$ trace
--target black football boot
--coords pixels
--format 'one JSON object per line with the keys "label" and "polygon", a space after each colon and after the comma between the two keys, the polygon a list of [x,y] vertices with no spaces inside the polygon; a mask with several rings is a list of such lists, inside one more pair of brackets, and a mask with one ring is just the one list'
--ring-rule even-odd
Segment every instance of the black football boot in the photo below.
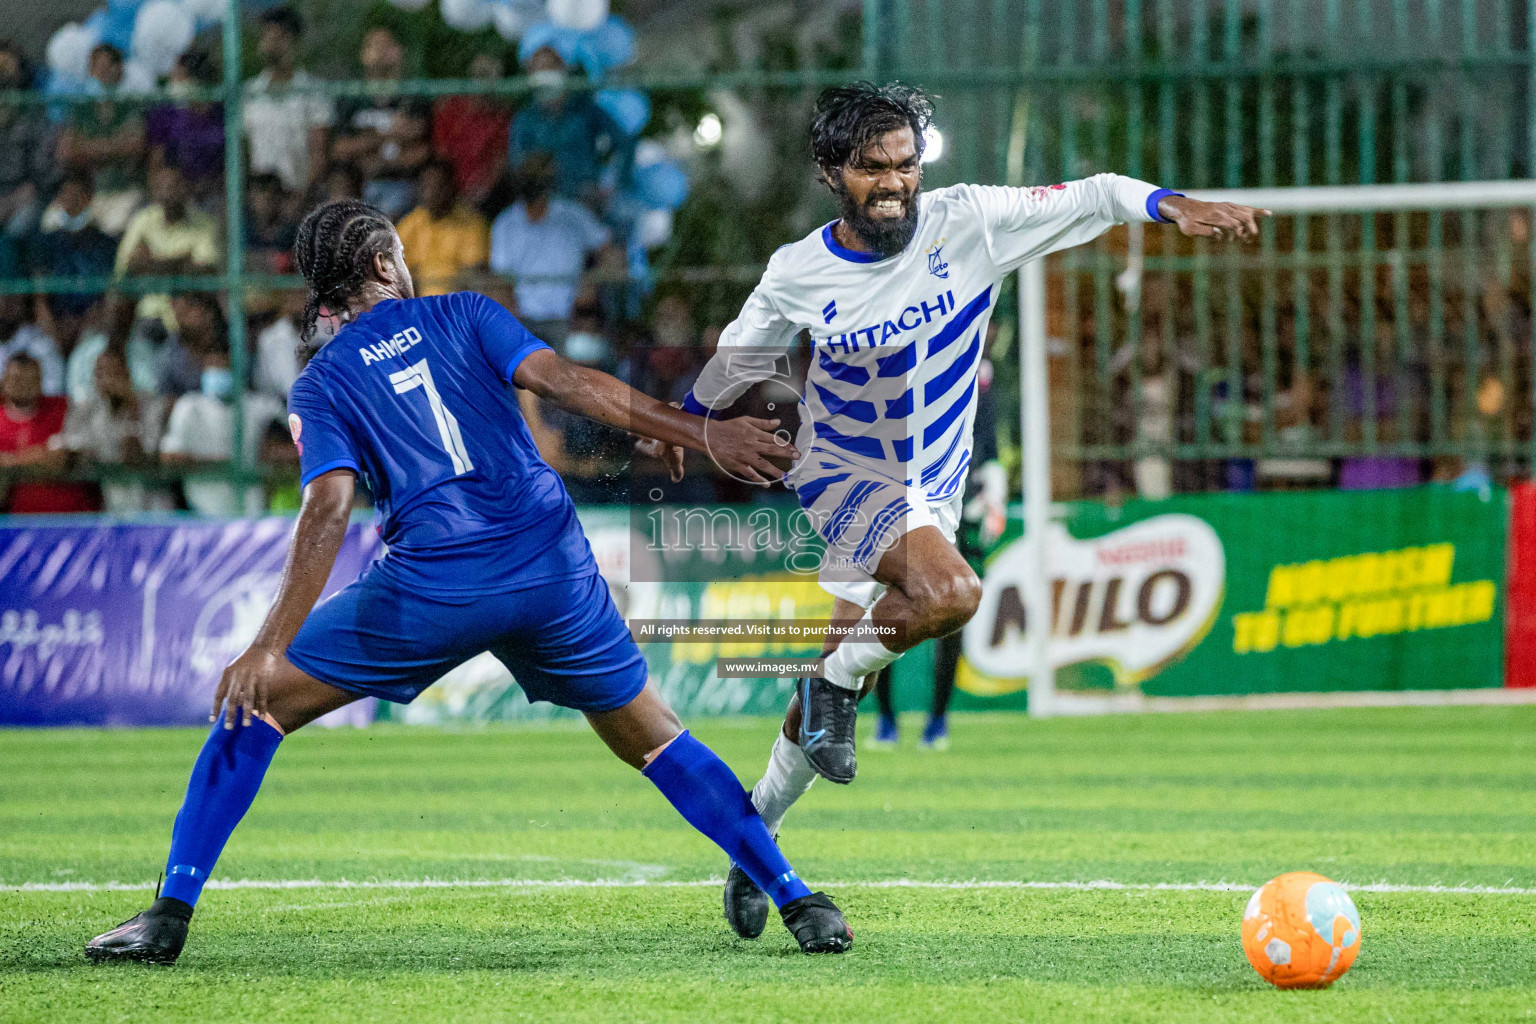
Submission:
{"label": "black football boot", "polygon": [[808,760],[819,775],[836,784],[849,784],[856,775],[855,729],[859,692],[841,687],[823,678],[802,678],[799,685],[801,716],[799,744]]}
{"label": "black football boot", "polygon": [[779,909],[782,919],[799,944],[802,952],[807,954],[830,953],[844,953],[853,947],[853,935],[841,913],[829,897],[820,891],[791,901]]}
{"label": "black football boot", "polygon": [[734,932],[741,938],[757,939],[764,931],[770,907],[770,900],[766,893],[738,866],[732,862],[725,884],[723,893],[724,915]]}
{"label": "black football boot", "polygon": [[180,899],[160,896],[150,907],[111,930],[92,939],[85,947],[86,958],[96,962],[133,961],[158,964],[174,964],[184,946],[194,908]]}

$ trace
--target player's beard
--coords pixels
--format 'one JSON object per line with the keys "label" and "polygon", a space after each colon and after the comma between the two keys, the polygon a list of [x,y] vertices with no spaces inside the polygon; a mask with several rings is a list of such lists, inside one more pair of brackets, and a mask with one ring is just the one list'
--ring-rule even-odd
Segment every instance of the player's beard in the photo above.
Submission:
{"label": "player's beard", "polygon": [[[833,187],[840,203],[842,220],[874,254],[883,259],[901,252],[911,241],[917,230],[920,184],[909,194],[888,190],[870,192],[863,204],[857,203],[842,184]],[[875,202],[891,198],[902,199],[905,205],[904,212],[899,218],[878,217],[872,212]]]}

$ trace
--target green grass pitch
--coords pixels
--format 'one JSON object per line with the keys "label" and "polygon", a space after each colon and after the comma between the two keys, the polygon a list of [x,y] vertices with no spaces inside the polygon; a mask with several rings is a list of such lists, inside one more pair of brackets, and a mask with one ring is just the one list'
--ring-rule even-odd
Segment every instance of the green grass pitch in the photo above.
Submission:
{"label": "green grass pitch", "polygon": [[[781,842],[802,874],[840,899],[857,937],[847,956],[803,958],[775,919],[761,941],[736,941],[720,917],[718,886],[690,884],[724,875],[721,855],[680,821],[651,786],[575,725],[452,731],[389,727],[360,731],[307,730],[284,742],[260,796],[217,868],[216,880],[366,882],[371,885],[210,889],[198,911],[187,950],[175,968],[87,965],[81,944],[146,905],[148,892],[106,890],[101,883],[154,881],[200,731],[0,731],[0,1021],[757,1021],[1264,1021],[1536,1021],[1536,706],[1125,717],[1037,722],[1010,716],[959,716],[947,755],[915,750],[912,721],[899,751],[863,753],[859,779],[847,789],[820,782],[788,819]],[[1250,887],[1293,868],[1383,888],[1354,895],[1363,918],[1363,949],[1352,972],[1326,992],[1275,992],[1248,968],[1237,937],[1247,892],[1146,886],[1228,882]],[[697,730],[750,784],[763,763],[775,724],[762,719],[697,722]],[[1143,888],[912,887],[898,882],[1120,882]],[[538,883],[390,887],[423,880]]]}

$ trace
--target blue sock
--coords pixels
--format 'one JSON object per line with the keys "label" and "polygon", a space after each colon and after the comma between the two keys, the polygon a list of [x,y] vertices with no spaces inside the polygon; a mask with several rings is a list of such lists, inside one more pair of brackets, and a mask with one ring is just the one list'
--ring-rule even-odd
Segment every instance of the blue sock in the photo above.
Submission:
{"label": "blue sock", "polygon": [[778,906],[810,894],[808,887],[800,880],[771,837],[733,771],[711,750],[685,730],[642,770],[688,822],[723,849]]}
{"label": "blue sock", "polygon": [[234,829],[251,805],[283,734],[263,720],[253,719],[252,725],[225,730],[222,719],[214,725],[194,765],[183,804],[176,818],[161,896],[179,899],[194,907],[214,865]]}

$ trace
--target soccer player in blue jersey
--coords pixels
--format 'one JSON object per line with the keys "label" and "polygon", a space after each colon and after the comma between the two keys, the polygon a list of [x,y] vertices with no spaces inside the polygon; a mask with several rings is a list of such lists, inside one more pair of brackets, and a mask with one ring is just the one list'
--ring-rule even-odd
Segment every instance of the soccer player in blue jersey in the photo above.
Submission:
{"label": "soccer player in blue jersey", "polygon": [[[666,445],[705,449],[704,420],[633,391],[614,377],[564,361],[494,302],[472,292],[416,299],[398,235],[384,214],[360,202],[332,202],[309,213],[294,250],[310,291],[304,338],[311,339],[321,310],[344,325],[313,357],[292,388],[289,421],[300,454],[303,501],[277,597],[252,645],[223,673],[209,719],[215,723],[196,762],[173,830],[164,886],[150,908],[86,945],[90,959],[174,963],[183,947],[194,908],[219,854],[251,803],[284,735],[367,694],[407,703],[451,668],[488,649],[507,666],[529,697],[580,710],[617,756],[646,775],[689,823],[723,848],[777,904],[803,952],[845,952],[853,938],[832,900],[807,888],[781,854],[733,772],[687,731],[647,679],[646,664],[610,598],[561,480],[538,455],[511,388],[521,387],[566,409]],[[358,477],[374,496],[388,553],[356,581],[316,607],[347,525]],[[769,478],[781,475],[769,457],[787,453],[770,432],[778,422],[741,418],[711,426],[708,451],[727,470]]]}

